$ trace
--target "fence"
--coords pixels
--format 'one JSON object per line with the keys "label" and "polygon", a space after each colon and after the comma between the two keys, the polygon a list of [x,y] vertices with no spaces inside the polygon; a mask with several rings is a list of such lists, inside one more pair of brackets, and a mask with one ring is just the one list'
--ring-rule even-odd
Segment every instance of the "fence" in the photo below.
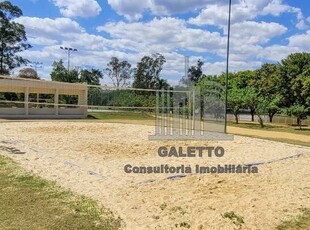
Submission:
{"label": "fence", "polygon": [[210,132],[225,133],[225,104],[223,101],[223,89],[218,83],[212,82],[207,83],[205,88],[178,86],[168,90],[142,89],[114,87],[99,85],[91,85],[50,81],[15,78],[0,76],[0,117],[5,118],[85,118],[88,111],[104,112],[113,111],[141,111],[153,114],[156,123],[155,138],[164,139],[206,139]]}

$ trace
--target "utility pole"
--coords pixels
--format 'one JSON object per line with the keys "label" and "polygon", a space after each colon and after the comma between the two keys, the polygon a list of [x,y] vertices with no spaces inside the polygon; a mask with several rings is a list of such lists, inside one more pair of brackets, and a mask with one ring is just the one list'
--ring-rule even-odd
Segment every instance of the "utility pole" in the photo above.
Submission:
{"label": "utility pole", "polygon": [[60,46],[60,49],[65,50],[67,53],[68,64],[68,68],[66,69],[68,69],[68,73],[69,73],[70,67],[70,59],[71,53],[78,51],[77,49],[73,48]]}
{"label": "utility pole", "polygon": [[227,133],[227,109],[228,101],[227,103],[228,97],[228,86],[229,68],[229,63],[230,45],[230,40],[231,22],[231,10],[232,0],[229,0],[229,9],[228,22],[228,26],[227,43],[227,52],[226,69],[225,87],[225,133]]}
{"label": "utility pole", "polygon": [[190,79],[188,79],[188,75],[189,65],[189,56],[185,56],[185,78],[188,82]]}

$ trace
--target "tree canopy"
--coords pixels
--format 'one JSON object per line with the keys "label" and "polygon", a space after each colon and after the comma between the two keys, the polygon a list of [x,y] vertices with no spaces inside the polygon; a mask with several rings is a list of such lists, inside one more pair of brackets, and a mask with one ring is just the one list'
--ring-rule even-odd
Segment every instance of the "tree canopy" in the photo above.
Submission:
{"label": "tree canopy", "polygon": [[132,71],[131,64],[127,61],[121,61],[117,58],[116,57],[112,57],[110,61],[107,65],[106,71],[108,76],[112,81],[115,87],[123,87],[128,85],[128,81],[132,76]]}
{"label": "tree canopy", "polygon": [[72,69],[68,71],[68,70],[64,65],[63,60],[58,60],[60,61],[54,61],[53,66],[52,64],[53,68],[51,74],[51,79],[54,81],[58,81],[72,83],[86,83],[90,85],[99,85],[100,83],[100,79],[102,79],[103,75],[101,71],[97,69],[86,70],[86,69],[79,71],[76,69]]}
{"label": "tree canopy", "polygon": [[150,56],[144,56],[138,63],[134,73],[134,81],[132,86],[135,88],[151,89],[155,89],[159,86],[160,74],[162,70],[163,66],[166,61],[165,57],[162,55],[158,53],[157,53]]}
{"label": "tree canopy", "polygon": [[38,75],[37,71],[32,68],[26,67],[28,68],[24,68],[19,71],[18,77],[23,78],[31,79],[35,79],[39,80],[41,78]]}
{"label": "tree canopy", "polygon": [[2,1],[0,4],[0,74],[9,74],[11,70],[29,62],[28,60],[16,54],[32,47],[26,43],[27,39],[25,30],[24,26],[20,24],[13,21],[13,19],[17,18],[22,16],[22,11],[19,7],[14,5],[9,1]]}

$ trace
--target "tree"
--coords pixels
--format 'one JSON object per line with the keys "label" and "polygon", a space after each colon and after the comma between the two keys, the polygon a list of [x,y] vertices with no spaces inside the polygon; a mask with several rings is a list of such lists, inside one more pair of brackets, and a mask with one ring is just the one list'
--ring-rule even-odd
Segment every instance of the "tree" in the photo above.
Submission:
{"label": "tree", "polygon": [[188,79],[185,78],[185,76],[182,78],[180,82],[186,85],[196,84],[200,82],[203,78],[203,74],[202,67],[204,64],[204,62],[199,59],[197,62],[196,66],[191,66],[188,70]]}
{"label": "tree", "polygon": [[73,69],[68,72],[68,70],[64,67],[63,62],[62,60],[58,61],[54,61],[53,66],[52,64],[53,68],[51,73],[51,77],[52,81],[58,81],[63,82],[74,83],[79,82],[79,74],[77,70]]}
{"label": "tree", "polygon": [[128,80],[132,77],[132,71],[131,64],[127,61],[121,61],[117,58],[116,57],[112,57],[110,62],[106,65],[108,66],[106,69],[107,74],[112,81],[115,87],[122,87],[127,85],[128,84]]}
{"label": "tree", "polygon": [[274,96],[284,90],[288,87],[283,88],[279,87],[279,83],[281,80],[281,76],[280,67],[282,67],[278,64],[270,64],[266,63],[261,66],[261,68],[256,71],[256,82],[255,87],[258,89],[260,94],[270,98]]}
{"label": "tree", "polygon": [[282,60],[281,65],[281,78],[278,84],[281,90],[281,94],[284,99],[284,107],[288,107],[292,106],[296,104],[304,105],[309,102],[310,95],[310,91],[304,90],[309,86],[307,86],[310,75],[310,53],[293,53],[295,54],[290,54],[287,58]]}
{"label": "tree", "polygon": [[37,73],[37,71],[32,68],[24,68],[20,70],[19,73],[18,77],[21,78],[34,79],[39,80],[40,78]]}
{"label": "tree", "polygon": [[160,73],[164,64],[166,60],[164,56],[158,53],[157,54],[153,54],[150,58],[150,56],[144,56],[139,63],[138,63],[134,73],[134,78],[133,87],[135,88],[154,89],[158,86],[157,84],[160,79]]}
{"label": "tree", "polygon": [[258,95],[257,90],[253,87],[248,87],[244,89],[244,103],[245,107],[249,108],[250,110],[251,117],[251,121],[254,122],[255,111],[257,106],[257,99]]}
{"label": "tree", "polygon": [[80,76],[80,77],[79,81],[83,83],[87,83],[89,85],[100,85],[100,79],[104,78],[102,72],[98,69],[91,69],[90,71],[85,69],[86,70],[81,70],[79,74]]}
{"label": "tree", "polygon": [[257,117],[258,117],[259,125],[260,123],[261,128],[264,128],[264,124],[263,115],[265,115],[267,113],[269,104],[270,103],[265,97],[261,96],[260,95],[257,99],[257,104],[255,109]]}
{"label": "tree", "polygon": [[58,60],[60,61],[54,61],[52,65],[53,68],[51,74],[50,73],[52,81],[56,81],[67,82],[66,78],[67,72],[66,68],[64,67],[63,60]]}
{"label": "tree", "polygon": [[26,64],[30,61],[22,57],[17,55],[17,53],[21,52],[30,48],[32,46],[24,42],[27,42],[26,34],[24,26],[20,24],[15,22],[14,19],[22,16],[22,11],[18,6],[12,5],[10,1],[2,1],[0,4],[0,74],[9,74],[11,70],[22,65],[22,64]]}
{"label": "tree", "polygon": [[229,108],[235,117],[236,124],[240,123],[239,122],[239,117],[240,111],[244,105],[244,91],[234,88],[228,91],[228,104]]}
{"label": "tree", "polygon": [[268,102],[269,102],[267,106],[267,111],[269,118],[269,122],[271,123],[273,122],[273,118],[276,113],[280,111],[280,105],[282,101],[282,96],[278,95],[274,96],[270,101],[270,98],[268,98]]}
{"label": "tree", "polygon": [[169,82],[168,84],[167,80],[164,79],[160,79],[156,82],[155,87],[157,89],[163,89],[168,90],[170,87]]}
{"label": "tree", "polygon": [[204,62],[199,59],[196,66],[191,66],[188,71],[188,74],[189,80],[195,84],[199,82],[201,79],[203,74],[202,67],[204,64]]}
{"label": "tree", "polygon": [[[229,86],[233,88],[242,89],[249,87],[251,88],[252,87],[256,88],[257,82],[256,74],[255,71],[249,70],[245,70],[247,71],[240,71],[235,73],[231,73],[229,76]],[[226,77],[224,74],[224,78]]]}
{"label": "tree", "polygon": [[293,105],[295,106],[291,106],[287,111],[289,116],[290,115],[291,116],[292,115],[296,117],[297,119],[297,126],[298,124],[301,130],[302,128],[301,129],[302,125],[302,120],[308,119],[307,118],[307,116],[309,112],[309,109],[302,105]]}

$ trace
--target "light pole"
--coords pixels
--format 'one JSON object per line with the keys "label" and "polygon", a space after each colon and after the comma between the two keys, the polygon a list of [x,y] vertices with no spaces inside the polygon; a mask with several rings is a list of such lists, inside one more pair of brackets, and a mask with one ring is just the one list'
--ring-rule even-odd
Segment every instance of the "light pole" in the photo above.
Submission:
{"label": "light pole", "polygon": [[78,51],[77,49],[73,48],[60,46],[60,49],[65,50],[67,52],[68,58],[68,72],[69,74],[70,66],[70,59],[71,53]]}
{"label": "light pole", "polygon": [[189,65],[189,56],[185,56],[185,80],[189,82],[190,79],[188,79],[188,75]]}
{"label": "light pole", "polygon": [[231,10],[232,0],[229,0],[229,9],[228,22],[228,26],[227,43],[227,52],[226,69],[225,86],[225,133],[227,133],[227,108],[228,102],[227,104],[228,96],[228,86],[229,68],[229,61],[230,43],[230,39],[231,21]]}

